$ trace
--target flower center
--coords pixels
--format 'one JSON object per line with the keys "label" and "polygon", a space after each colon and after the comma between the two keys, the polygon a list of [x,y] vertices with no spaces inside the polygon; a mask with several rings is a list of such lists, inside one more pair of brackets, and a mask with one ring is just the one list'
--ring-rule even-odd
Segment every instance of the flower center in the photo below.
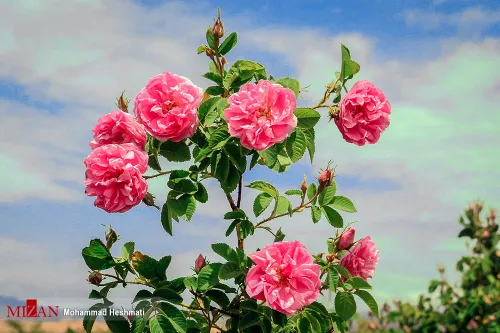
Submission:
{"label": "flower center", "polygon": [[276,286],[277,286],[281,288],[289,286],[288,285],[288,277],[283,274],[283,269],[280,267],[279,266],[276,270],[276,277],[277,275]]}
{"label": "flower center", "polygon": [[256,111],[256,116],[257,118],[264,117],[268,120],[271,120],[270,108],[263,106],[262,105],[260,109]]}
{"label": "flower center", "polygon": [[169,100],[165,102],[164,103],[163,108],[162,108],[165,113],[169,113],[172,109],[178,106],[175,102]]}

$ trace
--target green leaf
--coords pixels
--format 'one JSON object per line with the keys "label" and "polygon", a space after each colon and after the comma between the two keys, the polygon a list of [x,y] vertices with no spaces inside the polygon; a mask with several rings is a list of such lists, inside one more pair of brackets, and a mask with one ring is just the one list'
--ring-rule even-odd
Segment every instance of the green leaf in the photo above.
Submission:
{"label": "green leaf", "polygon": [[[218,85],[222,85],[222,79],[219,73],[209,72],[206,73],[201,76],[205,78],[206,78],[218,84]],[[202,120],[199,117],[200,121]]]}
{"label": "green leaf", "polygon": [[328,281],[330,289],[334,292],[336,292],[336,288],[339,278],[339,274],[336,269],[332,266],[330,266],[332,265],[328,266]]}
{"label": "green leaf", "polygon": [[181,304],[183,301],[183,299],[179,294],[172,290],[168,288],[159,288],[161,289],[156,289],[153,293],[152,299],[153,303],[154,301],[165,300],[175,304]]}
{"label": "green leaf", "polygon": [[161,279],[166,280],[166,271],[168,268],[171,262],[172,258],[171,256],[164,256],[158,261],[157,270],[157,274]]}
{"label": "green leaf", "polygon": [[286,141],[286,150],[292,162],[296,163],[301,159],[305,152],[306,148],[306,138],[304,133],[300,130],[295,130]]}
{"label": "green leaf", "polygon": [[197,50],[197,54],[200,54],[205,52],[206,45],[205,47],[205,45],[201,45],[199,46],[198,46]]}
{"label": "green leaf", "polygon": [[197,278],[193,276],[185,277],[183,281],[186,288],[187,289],[196,291],[198,287],[198,282]]}
{"label": "green leaf", "polygon": [[239,261],[238,256],[236,252],[233,248],[228,245],[224,243],[217,243],[211,245],[212,250],[217,254],[228,261],[233,261],[237,262]]}
{"label": "green leaf", "polygon": [[348,279],[352,276],[350,274],[349,271],[344,267],[339,265],[335,265],[333,266],[339,273],[339,274]]}
{"label": "green leaf", "polygon": [[265,192],[258,194],[255,200],[253,206],[253,211],[256,217],[260,216],[268,207],[273,200],[273,197],[269,194]]}
{"label": "green leaf", "polygon": [[237,43],[237,34],[236,32],[232,32],[223,42],[220,46],[219,49],[219,53],[220,55],[224,55],[228,53]]}
{"label": "green leaf", "polygon": [[291,89],[294,93],[296,97],[298,97],[300,90],[300,85],[299,81],[289,77],[286,77],[278,79],[277,78],[276,82],[286,88]]}
{"label": "green leaf", "polygon": [[208,45],[211,49],[215,49],[214,40],[214,38],[211,31],[213,29],[209,26],[207,29],[206,34],[206,38]]}
{"label": "green leaf", "polygon": [[361,298],[374,314],[378,317],[379,315],[379,311],[378,306],[376,301],[370,293],[364,290],[358,290],[354,292],[357,296]]}
{"label": "green leaf", "polygon": [[97,317],[96,311],[102,310],[110,306],[102,303],[98,303],[96,304],[95,304],[89,308],[89,314],[84,316],[83,322],[83,326],[85,330],[87,333],[91,333],[94,324]]}
{"label": "green leaf", "polygon": [[240,221],[241,220],[237,219],[233,221],[229,226],[225,234],[226,236],[226,237],[230,236],[230,235],[234,230],[236,226],[236,225],[240,223]]}
{"label": "green leaf", "polygon": [[160,314],[155,315],[157,316],[152,317],[149,321],[149,325],[151,333],[167,333],[176,332],[175,328],[172,325],[168,318]]}
{"label": "green leaf", "polygon": [[161,172],[161,166],[158,159],[157,155],[153,154],[149,154],[148,157],[148,166],[154,170],[159,172],[160,170]]}
{"label": "green leaf", "polygon": [[[228,170],[228,174],[225,180],[221,182],[221,186],[225,193],[228,194],[232,193],[237,187],[240,179],[240,174],[238,170],[233,164],[228,162],[229,165]],[[226,156],[225,154],[222,155]]]}
{"label": "green leaf", "polygon": [[224,88],[223,88],[219,86],[211,86],[206,89],[206,93],[212,96],[216,96],[221,95],[224,93]]}
{"label": "green leaf", "polygon": [[283,241],[283,240],[285,237],[285,235],[282,231],[281,226],[276,233],[275,235],[274,242],[279,242]]}
{"label": "green leaf", "polygon": [[[315,183],[311,183],[308,188],[307,191],[307,196],[310,201],[313,198],[317,191],[317,187]],[[317,199],[315,199],[312,203],[313,205],[316,204]]]}
{"label": "green leaf", "polygon": [[91,290],[91,292],[89,294],[88,298],[91,299],[101,299],[103,298],[101,294],[96,290]]}
{"label": "green leaf", "polygon": [[250,221],[246,220],[242,220],[240,223],[240,236],[244,239],[246,239],[249,235],[253,235],[255,227],[254,226]]}
{"label": "green leaf", "polygon": [[242,274],[240,267],[236,262],[230,261],[221,266],[218,276],[220,280],[226,280],[234,278]]}
{"label": "green leaf", "polygon": [[217,149],[221,148],[229,141],[230,137],[230,135],[227,131],[225,127],[221,127],[211,134],[209,141],[209,148],[214,150]]}
{"label": "green leaf", "polygon": [[356,207],[355,209],[354,205],[351,200],[343,196],[335,196],[329,205],[335,208],[346,212],[350,212],[351,213],[356,212]]}
{"label": "green leaf", "polygon": [[431,280],[430,284],[428,289],[429,293],[433,293],[441,283],[440,281],[436,280]]}
{"label": "green leaf", "polygon": [[140,302],[138,301],[148,300],[152,297],[152,293],[150,291],[146,290],[143,289],[138,292],[137,293],[132,302],[133,303]]}
{"label": "green leaf", "polygon": [[260,317],[254,313],[250,312],[249,312],[241,318],[240,323],[239,321],[238,329],[242,331],[254,326],[260,325]]}
{"label": "green leaf", "polygon": [[360,70],[360,65],[356,62],[352,60],[348,60],[343,64],[344,68],[344,76],[347,78],[351,77],[358,73]]}
{"label": "green leaf", "polygon": [[232,163],[236,166],[238,170],[242,173],[246,171],[246,167],[247,161],[246,156],[242,155],[238,146],[234,144],[227,144],[224,149]]}
{"label": "green leaf", "polygon": [[335,310],[338,315],[344,320],[349,320],[356,312],[356,303],[354,297],[351,293],[345,292],[338,292],[335,297]]}
{"label": "green leaf", "polygon": [[319,204],[322,206],[328,205],[333,202],[336,192],[337,187],[336,186],[336,182],[334,181],[333,180],[331,185],[323,189],[323,191],[319,194],[318,201],[319,199]]}
{"label": "green leaf", "polygon": [[320,220],[322,215],[321,210],[318,206],[312,206],[311,209],[311,214],[313,222],[316,223]]}
{"label": "green leaf", "polygon": [[208,193],[205,187],[202,183],[198,182],[198,189],[196,193],[194,194],[194,198],[198,201],[202,203],[206,203],[208,200]]}
{"label": "green leaf", "polygon": [[205,117],[204,118],[204,122],[205,126],[208,126],[212,125],[217,118],[220,118],[223,112],[229,105],[226,98],[220,98],[211,109],[209,109]]}
{"label": "green leaf", "polygon": [[186,170],[172,170],[169,177],[169,180],[173,180],[179,178],[185,178],[189,176],[190,174],[190,172]]}
{"label": "green leaf", "polygon": [[230,303],[230,301],[226,294],[222,291],[213,289],[206,292],[206,296],[207,296],[213,301],[216,303],[223,309],[228,307]]}
{"label": "green leaf", "polygon": [[157,270],[158,262],[157,260],[146,255],[142,255],[142,260],[137,259],[132,261],[137,272],[144,277],[148,279],[156,278],[157,276]]}
{"label": "green leaf", "polygon": [[[201,103],[198,109],[198,117],[200,122],[204,124],[205,122],[205,117],[215,109],[217,109],[217,103],[223,98],[219,97],[212,97]],[[209,74],[213,75],[217,74],[211,73]]]}
{"label": "green leaf", "polygon": [[283,196],[279,196],[277,202],[276,206],[275,215],[279,215],[284,213],[287,212],[291,213],[290,212],[292,209],[292,205],[290,201],[285,197]]}
{"label": "green leaf", "polygon": [[183,193],[195,194],[198,190],[198,186],[197,183],[188,178],[179,178],[177,179],[169,180],[167,184],[170,188],[178,192]]}
{"label": "green leaf", "polygon": [[305,136],[306,140],[306,146],[308,150],[310,158],[311,163],[313,162],[315,151],[315,133],[314,128],[309,128],[311,129],[304,129],[302,130]]}
{"label": "green leaf", "polygon": [[121,252],[122,257],[127,259],[128,261],[134,251],[135,243],[133,242],[128,242],[123,245]]}
{"label": "green leaf", "polygon": [[300,317],[298,321],[298,332],[301,333],[314,333],[312,328],[311,323],[307,317]]}
{"label": "green leaf", "polygon": [[168,207],[177,215],[187,221],[190,221],[195,211],[196,207],[196,202],[193,196],[188,194],[184,194],[177,198],[168,198],[167,203]]}
{"label": "green leaf", "polygon": [[[150,304],[147,308],[148,310],[143,309],[147,312],[142,316],[134,316],[132,322],[131,333],[143,333],[147,322],[149,321],[149,318],[154,309]],[[136,310],[138,310],[137,307]]]}
{"label": "green leaf", "polygon": [[306,128],[306,129],[314,127],[319,120],[321,116],[320,113],[313,109],[309,108],[296,108],[294,112],[294,113],[298,120],[297,127],[302,128]]}
{"label": "green leaf", "polygon": [[343,226],[343,219],[341,215],[334,209],[328,206],[322,206],[321,208],[328,222],[333,226],[337,228],[342,228]]}
{"label": "green leaf", "polygon": [[348,280],[345,282],[351,285],[353,289],[372,289],[372,287],[367,281],[360,277],[353,277]]}
{"label": "green leaf", "polygon": [[468,237],[473,238],[475,233],[474,229],[469,227],[467,227],[462,230],[461,231],[458,236],[459,238],[464,237]]}
{"label": "green leaf", "polygon": [[170,211],[169,210],[167,202],[163,205],[161,213],[161,222],[164,229],[167,233],[171,235],[173,234],[172,225],[172,216]]}
{"label": "green leaf", "polygon": [[232,211],[225,213],[224,218],[225,219],[231,220],[234,219],[242,219],[246,218],[246,215],[244,211],[240,209],[235,210],[237,211]]}
{"label": "green leaf", "polygon": [[259,161],[260,155],[258,152],[254,152],[252,155],[251,161],[250,163],[249,170],[253,169],[253,168],[257,163]]}
{"label": "green leaf", "polygon": [[181,162],[190,161],[191,157],[189,148],[186,143],[182,141],[178,142],[166,141],[161,144],[159,153],[168,160],[174,162]]}
{"label": "green leaf", "polygon": [[279,197],[279,193],[275,187],[267,182],[258,180],[251,183],[252,184],[247,185],[247,187],[259,190],[268,194],[275,198]]}
{"label": "green leaf", "polygon": [[115,262],[109,251],[108,251],[103,242],[99,239],[94,239],[90,241],[90,245],[82,250],[82,255],[85,262],[90,269],[95,270],[104,270],[113,267],[115,264]]}
{"label": "green leaf", "polygon": [[218,275],[221,268],[223,264],[217,263],[209,264],[200,270],[198,277],[198,291],[206,291],[210,289],[214,286],[219,283]]}
{"label": "green leaf", "polygon": [[181,311],[177,307],[165,302],[163,302],[158,305],[159,310],[163,313],[170,322],[174,329],[174,331],[168,331],[170,332],[185,333],[187,329],[187,323],[186,319]]}
{"label": "green leaf", "polygon": [[295,195],[300,196],[302,195],[302,191],[300,190],[287,190],[285,193],[286,195],[293,196]]}

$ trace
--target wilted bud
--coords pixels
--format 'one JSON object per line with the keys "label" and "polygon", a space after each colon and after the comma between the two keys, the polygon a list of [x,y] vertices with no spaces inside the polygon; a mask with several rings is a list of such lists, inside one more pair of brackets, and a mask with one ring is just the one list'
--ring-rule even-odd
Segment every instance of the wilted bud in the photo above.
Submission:
{"label": "wilted bud", "polygon": [[95,271],[91,273],[88,278],[89,283],[93,284],[98,286],[101,282],[103,279],[103,277],[99,272]]}
{"label": "wilted bud", "polygon": [[348,228],[341,236],[339,242],[339,249],[342,250],[343,250],[347,249],[353,244],[355,236],[355,229],[353,228]]}
{"label": "wilted bud", "polygon": [[146,256],[139,251],[135,251],[131,256],[131,259],[132,265],[135,270],[137,270],[138,265],[140,265],[140,262],[143,262]]}
{"label": "wilted bud", "polygon": [[440,265],[438,265],[437,268],[440,273],[444,273],[445,269],[444,266]]}
{"label": "wilted bud", "polygon": [[308,188],[308,187],[306,179],[307,178],[305,174],[304,177],[303,181],[300,186],[300,188],[303,194],[305,194]]}
{"label": "wilted bud", "polygon": [[224,65],[228,63],[228,61],[227,60],[223,55],[221,59],[222,65]]}
{"label": "wilted bud", "polygon": [[108,232],[105,236],[106,240],[106,248],[109,250],[112,246],[118,239],[118,236],[114,230],[110,228]]}
{"label": "wilted bud", "polygon": [[206,266],[206,261],[204,257],[203,257],[201,253],[196,260],[194,268],[196,273],[198,273],[200,272],[202,268]]}
{"label": "wilted bud", "polygon": [[318,178],[319,186],[318,192],[319,191],[320,191],[326,187],[330,186],[332,182],[334,174],[331,168],[328,168],[322,172]]}
{"label": "wilted bud", "polygon": [[145,196],[142,201],[144,201],[142,202],[148,206],[156,207],[155,200],[154,202],[155,197],[149,192],[147,192]]}
{"label": "wilted bud", "polygon": [[329,116],[330,120],[337,118],[340,112],[339,108],[335,106],[330,106],[329,109]]}
{"label": "wilted bud", "polygon": [[128,106],[129,100],[128,100],[123,96],[124,92],[123,91],[121,95],[117,100],[117,105],[120,110],[124,112],[128,113]]}
{"label": "wilted bud", "polygon": [[208,57],[212,58],[213,56],[213,52],[211,48],[207,47],[206,49],[205,47],[205,52]]}
{"label": "wilted bud", "polygon": [[215,39],[219,39],[223,37],[224,33],[224,28],[221,20],[220,19],[220,14],[212,28],[211,33],[214,38]]}
{"label": "wilted bud", "polygon": [[328,254],[327,253],[326,258],[327,263],[333,262],[333,261],[335,257],[333,254]]}

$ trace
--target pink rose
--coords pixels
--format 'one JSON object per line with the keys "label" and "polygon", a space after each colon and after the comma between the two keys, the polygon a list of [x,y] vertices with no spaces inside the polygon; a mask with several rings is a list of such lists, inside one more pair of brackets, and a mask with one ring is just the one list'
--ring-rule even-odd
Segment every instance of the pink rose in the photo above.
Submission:
{"label": "pink rose", "polygon": [[97,123],[93,130],[94,135],[93,138],[95,140],[89,142],[91,149],[93,149],[106,144],[111,144],[134,143],[139,149],[144,150],[147,140],[147,134],[143,126],[136,121],[132,115],[121,111],[114,111],[101,117]]}
{"label": "pink rose", "polygon": [[311,255],[303,245],[297,241],[291,242],[277,242],[267,246],[261,250],[249,255],[249,256],[256,265],[249,270],[246,279],[247,286],[246,291],[249,296],[258,300],[266,301],[271,308],[284,314],[291,315],[295,313],[302,308],[312,303],[318,298],[321,282],[319,277],[320,271],[319,265],[313,263],[313,259]]}
{"label": "pink rose", "polygon": [[350,228],[346,230],[341,236],[339,244],[339,249],[342,250],[349,248],[353,243],[354,242],[355,234],[355,230],[354,228]]}
{"label": "pink rose", "polygon": [[364,80],[355,83],[354,85],[341,101],[339,107],[339,115],[334,118],[338,128],[347,142],[362,146],[367,142],[374,145],[379,139],[381,134],[390,124],[389,114],[391,113],[391,107],[382,91],[374,86],[371,82]]}
{"label": "pink rose", "polygon": [[348,252],[343,256],[341,260],[340,265],[344,267],[349,271],[352,276],[358,276],[366,280],[371,277],[375,270],[375,266],[379,260],[378,251],[375,244],[370,237],[366,237],[360,241]]}
{"label": "pink rose", "polygon": [[328,168],[322,172],[318,178],[318,182],[321,188],[322,189],[331,185],[333,180],[334,175],[332,169]]}
{"label": "pink rose", "polygon": [[132,143],[119,145],[115,144],[104,145],[94,149],[84,161],[86,168],[86,179],[84,183],[86,186],[85,194],[89,196],[97,196],[94,205],[108,212],[125,212],[134,206],[140,203],[146,194],[148,186],[146,181],[142,178],[142,174],[146,172],[148,165],[148,156],[146,152],[140,150]]}
{"label": "pink rose", "polygon": [[248,83],[242,86],[239,91],[228,98],[229,107],[224,112],[229,128],[229,133],[234,137],[239,138],[242,145],[247,149],[264,150],[277,143],[284,141],[293,131],[297,124],[297,119],[293,112],[296,106],[296,98],[292,90],[273,83],[269,81],[261,80],[256,84],[252,83]]}
{"label": "pink rose", "polygon": [[186,138],[193,136],[197,129],[198,123],[197,109],[200,105],[203,98],[203,90],[192,83],[189,79],[169,72],[165,72],[152,78],[136,97],[135,101],[134,110],[139,122],[143,124],[149,133],[157,139],[161,141],[170,140],[174,142],[178,142]]}
{"label": "pink rose", "polygon": [[200,272],[202,268],[206,266],[206,261],[202,254],[199,254],[199,255],[195,261],[195,265],[194,268],[196,273],[198,273]]}

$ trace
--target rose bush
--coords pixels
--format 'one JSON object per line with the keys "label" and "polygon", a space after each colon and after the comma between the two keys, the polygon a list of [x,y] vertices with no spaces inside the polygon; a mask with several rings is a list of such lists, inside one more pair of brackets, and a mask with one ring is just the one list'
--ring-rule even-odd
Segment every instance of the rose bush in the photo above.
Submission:
{"label": "rose bush", "polygon": [[[321,101],[313,107],[297,107],[297,99],[303,92],[298,81],[289,77],[275,78],[267,73],[264,65],[248,60],[237,60],[228,69],[226,56],[237,43],[237,35],[234,31],[221,41],[225,33],[220,16],[206,34],[206,44],[199,47],[197,52],[210,58],[209,71],[202,76],[214,83],[204,91],[187,78],[170,72],[155,75],[137,95],[133,109],[135,117],[128,113],[128,101],[121,95],[117,104],[120,111],[99,118],[90,147],[94,149],[86,159],[86,195],[97,197],[94,204],[108,212],[125,212],[141,202],[160,211],[161,224],[168,234],[173,235],[173,221],[191,220],[198,204],[209,202],[209,194],[203,182],[207,179],[216,179],[225,193],[229,210],[220,217],[228,221],[225,237],[236,236],[236,248],[223,242],[212,245],[212,250],[221,258],[219,262],[208,262],[203,253],[193,260],[193,275],[176,277],[166,272],[172,259],[169,255],[156,259],[136,250],[134,242],[124,243],[119,256],[111,255],[112,248],[119,238],[111,226],[104,240],[93,239],[81,253],[90,270],[89,283],[99,288],[91,291],[89,298],[99,300],[90,310],[111,308],[110,291],[115,287],[135,284],[144,285],[132,302],[136,311],[144,311],[129,318],[106,314],[104,318],[112,332],[177,332],[182,333],[209,332],[213,329],[226,332],[346,332],[348,320],[356,313],[355,296],[378,315],[378,307],[370,292],[369,282],[378,261],[378,251],[369,236],[356,243],[354,228],[344,227],[344,216],[338,212],[355,213],[356,209],[350,198],[337,194],[334,169],[327,166],[311,184],[304,179],[297,188],[282,193],[271,183],[260,180],[245,184],[244,173],[256,167],[268,168],[278,173],[286,172],[290,166],[303,158],[307,150],[311,163],[315,153],[315,126],[321,118],[320,110],[325,109],[338,124],[345,139],[358,145],[364,141],[375,143],[389,123],[390,106],[381,92],[367,81],[357,82],[348,94],[342,98],[342,92],[360,68],[343,44],[341,69],[330,83]],[[284,230],[271,228],[272,220],[300,213],[309,210],[313,224],[324,218],[334,228],[322,253],[312,254],[297,240],[285,240]],[[166,185],[169,189],[166,200],[160,204],[148,190],[147,179],[167,176]],[[246,252],[245,240],[261,231],[272,233],[275,243]],[[253,215],[242,209],[241,202],[247,192],[254,192]],[[319,296],[325,293],[335,293],[334,304],[321,305]],[[84,318],[84,330],[91,332],[96,317],[92,313]],[[174,162],[189,162],[189,168],[175,168]]]}

